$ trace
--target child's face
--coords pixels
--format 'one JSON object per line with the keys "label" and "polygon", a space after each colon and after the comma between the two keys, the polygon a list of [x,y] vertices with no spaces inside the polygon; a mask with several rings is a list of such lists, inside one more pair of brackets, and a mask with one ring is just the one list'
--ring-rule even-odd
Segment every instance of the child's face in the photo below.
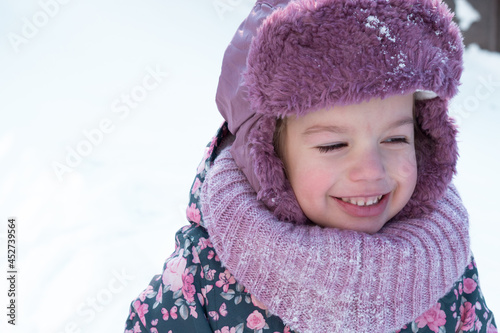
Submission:
{"label": "child's face", "polygon": [[283,157],[288,178],[300,205],[306,216],[317,225],[374,233],[380,230],[386,222],[397,214],[406,204],[412,195],[416,184],[417,172],[414,143],[413,106],[413,95],[395,96],[384,99],[374,99],[360,104],[336,107],[332,109],[324,109],[299,118],[293,117],[287,118],[284,134]]}

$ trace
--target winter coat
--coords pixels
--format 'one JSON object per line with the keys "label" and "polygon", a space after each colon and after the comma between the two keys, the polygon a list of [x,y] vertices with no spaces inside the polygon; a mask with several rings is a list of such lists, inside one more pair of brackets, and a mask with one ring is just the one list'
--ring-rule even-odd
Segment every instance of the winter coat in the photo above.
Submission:
{"label": "winter coat", "polygon": [[[125,332],[196,333],[281,332],[294,332],[277,317],[268,312],[264,305],[237,282],[230,272],[223,267],[213,247],[204,225],[198,201],[200,190],[207,172],[216,157],[216,149],[228,131],[225,123],[208,146],[191,189],[187,216],[190,224],[180,229],[175,236],[175,252],[164,262],[162,274],[154,276],[147,288],[132,302],[126,324]],[[462,276],[455,284],[451,291],[429,310],[397,332],[497,332],[493,314],[487,307],[479,285],[478,274],[475,262],[473,258]]]}

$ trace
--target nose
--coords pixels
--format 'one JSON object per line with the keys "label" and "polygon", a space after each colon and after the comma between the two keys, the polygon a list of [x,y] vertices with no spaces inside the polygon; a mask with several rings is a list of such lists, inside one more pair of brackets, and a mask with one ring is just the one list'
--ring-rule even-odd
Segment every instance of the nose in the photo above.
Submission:
{"label": "nose", "polygon": [[369,181],[371,182],[380,180],[384,178],[386,174],[386,169],[384,165],[384,159],[380,151],[375,147],[367,147],[355,153],[350,164],[349,177],[352,181]]}

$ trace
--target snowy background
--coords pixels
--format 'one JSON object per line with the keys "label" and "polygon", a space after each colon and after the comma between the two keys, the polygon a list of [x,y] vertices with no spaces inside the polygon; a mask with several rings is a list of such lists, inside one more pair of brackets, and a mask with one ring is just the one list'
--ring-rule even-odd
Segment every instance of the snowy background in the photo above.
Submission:
{"label": "snowy background", "polygon": [[[204,148],[222,120],[216,109],[214,98],[223,52],[238,25],[251,8],[252,0],[196,0],[188,2],[158,1],[2,0],[0,6],[0,195],[0,268],[6,273],[6,226],[8,217],[13,216],[18,219],[18,326],[6,325],[7,285],[5,277],[0,281],[0,332],[122,332],[129,305],[155,274],[160,273],[164,259],[173,251],[174,232],[185,223],[184,214],[189,189]],[[453,112],[461,126],[459,172],[455,181],[470,212],[472,245],[478,263],[481,281],[488,305],[500,317],[500,273],[500,220],[496,198],[500,184],[500,148],[500,55],[471,46],[465,53],[466,68],[460,94],[453,103]]]}

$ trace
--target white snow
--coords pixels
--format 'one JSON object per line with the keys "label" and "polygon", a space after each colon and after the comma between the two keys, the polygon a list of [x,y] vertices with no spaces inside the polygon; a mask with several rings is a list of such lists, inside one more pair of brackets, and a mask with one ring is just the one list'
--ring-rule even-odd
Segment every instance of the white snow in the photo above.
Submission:
{"label": "white snow", "polygon": [[468,30],[473,23],[479,21],[481,17],[480,13],[466,0],[455,0],[455,13],[458,19],[460,28],[464,31]]}
{"label": "white snow", "polygon": [[[375,16],[371,15],[366,18],[366,21],[365,26],[369,28],[374,29],[379,28],[379,31],[380,35],[384,35],[387,39],[393,42],[395,42],[395,37],[391,36],[389,28],[385,25],[385,22],[380,22],[380,20]],[[379,36],[378,39],[380,40],[383,38]]]}
{"label": "white snow", "polygon": [[[6,324],[7,283],[5,278],[0,279],[0,332],[101,332],[122,330],[130,303],[147,285],[152,276],[161,272],[163,261],[173,251],[174,232],[186,223],[183,216],[191,183],[204,148],[222,120],[216,109],[214,98],[224,49],[243,18],[250,10],[251,2],[228,2],[225,11],[216,10],[210,0],[191,3],[123,0],[119,2],[73,1],[44,10],[39,3],[9,0],[0,2],[0,74],[0,268],[6,273],[6,221],[11,215],[18,218],[18,325],[14,328]],[[500,221],[496,200],[500,179],[496,173],[500,168],[500,130],[500,55],[471,47],[465,54],[466,66],[460,95],[452,105],[461,124],[460,145],[461,155],[456,183],[470,212],[472,244],[479,268],[482,287],[489,307],[500,317],[500,269],[499,252]],[[16,53],[8,36],[24,33],[28,36]],[[60,172],[61,182],[53,167],[58,163],[66,165],[69,160],[72,172]],[[30,30],[27,24],[34,21],[39,27]],[[127,103],[127,95],[136,96]]]}
{"label": "white snow", "polygon": [[380,21],[376,16],[371,15],[366,18],[367,23],[364,25],[367,27],[374,29],[379,25]]}

